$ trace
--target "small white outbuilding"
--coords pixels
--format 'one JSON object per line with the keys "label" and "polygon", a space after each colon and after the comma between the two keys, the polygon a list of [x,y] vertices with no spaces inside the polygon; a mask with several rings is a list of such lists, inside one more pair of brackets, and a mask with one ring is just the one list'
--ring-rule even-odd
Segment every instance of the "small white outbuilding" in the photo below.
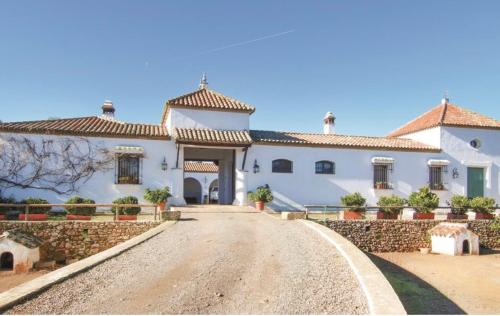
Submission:
{"label": "small white outbuilding", "polygon": [[436,226],[430,230],[432,247],[432,253],[444,254],[453,256],[466,254],[479,255],[479,237],[470,230],[468,228],[468,223],[452,223],[444,222]]}
{"label": "small white outbuilding", "polygon": [[37,262],[40,260],[40,251],[39,247],[44,243],[41,239],[18,229],[13,229],[4,232],[0,237],[0,269],[5,270],[10,270],[16,273],[21,273],[29,271],[33,266]]}

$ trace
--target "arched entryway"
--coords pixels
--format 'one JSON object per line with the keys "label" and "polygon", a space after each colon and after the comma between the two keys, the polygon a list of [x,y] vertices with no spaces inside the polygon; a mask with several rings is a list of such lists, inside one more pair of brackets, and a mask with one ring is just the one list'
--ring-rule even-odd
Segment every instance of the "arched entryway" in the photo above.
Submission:
{"label": "arched entryway", "polygon": [[13,266],[14,262],[13,254],[10,252],[5,252],[0,255],[0,269],[3,270],[13,270]]}
{"label": "arched entryway", "polygon": [[198,204],[202,202],[202,187],[199,181],[193,178],[185,178],[184,181],[184,197],[187,203],[190,204]]}
{"label": "arched entryway", "polygon": [[462,254],[470,254],[470,245],[468,240],[467,239],[463,241],[462,248]]}

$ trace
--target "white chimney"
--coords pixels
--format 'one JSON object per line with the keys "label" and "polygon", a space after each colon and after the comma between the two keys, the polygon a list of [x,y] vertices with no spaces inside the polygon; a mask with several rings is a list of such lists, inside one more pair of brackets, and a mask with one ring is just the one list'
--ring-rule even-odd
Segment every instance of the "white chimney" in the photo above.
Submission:
{"label": "white chimney", "polygon": [[324,125],[323,126],[323,130],[324,134],[335,134],[335,128],[334,130],[335,124],[335,117],[332,112],[327,112],[323,120]]}
{"label": "white chimney", "polygon": [[110,120],[114,120],[114,117],[115,109],[113,105],[113,102],[109,100],[107,100],[103,103],[102,108],[102,113],[101,118]]}

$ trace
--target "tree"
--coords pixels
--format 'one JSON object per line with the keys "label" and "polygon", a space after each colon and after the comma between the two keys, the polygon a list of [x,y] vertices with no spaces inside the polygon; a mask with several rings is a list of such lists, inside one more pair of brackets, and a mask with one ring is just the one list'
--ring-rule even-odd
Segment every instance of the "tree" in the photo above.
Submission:
{"label": "tree", "polygon": [[86,182],[97,172],[103,172],[112,168],[114,157],[105,147],[91,142],[87,139],[78,137],[73,138],[61,137],[50,139],[42,139],[36,141],[22,136],[6,136],[0,134],[0,187],[7,188],[13,187],[46,190],[65,195],[71,194],[78,191],[80,185]]}

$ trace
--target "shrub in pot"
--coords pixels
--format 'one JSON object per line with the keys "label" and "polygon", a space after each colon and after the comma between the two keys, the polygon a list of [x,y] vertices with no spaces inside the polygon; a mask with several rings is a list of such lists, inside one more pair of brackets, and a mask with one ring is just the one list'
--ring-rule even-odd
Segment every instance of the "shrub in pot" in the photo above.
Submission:
{"label": "shrub in pot", "polygon": [[434,219],[434,213],[431,212],[439,206],[439,197],[434,193],[427,187],[423,187],[417,192],[411,193],[408,199],[408,205],[413,208],[416,212],[412,215],[414,219]]}
{"label": "shrub in pot", "polygon": [[451,213],[447,213],[447,219],[467,219],[468,217],[466,213],[470,205],[470,201],[466,196],[460,195],[453,195],[448,203],[451,207]]}
{"label": "shrub in pot", "polygon": [[264,210],[265,203],[269,203],[273,200],[273,196],[271,191],[268,185],[264,185],[266,186],[260,186],[253,192],[249,192],[248,195],[249,200],[255,202],[256,208],[261,211]]}
{"label": "shrub in pot", "polygon": [[[39,206],[33,207],[29,206],[29,212],[27,218],[27,220],[34,221],[42,221],[47,220],[48,216],[47,214],[51,209],[50,205],[46,207],[44,206]],[[49,204],[49,203],[46,199],[32,198],[31,197],[21,201],[20,204]],[[26,218],[24,210],[22,210],[22,211],[19,215],[19,219],[21,220],[25,220]]]}
{"label": "shrub in pot", "polygon": [[[122,207],[118,206],[114,206],[111,210],[112,213],[115,214],[118,212],[118,220],[136,220],[137,218],[137,214],[139,214],[142,208],[138,207],[128,206]],[[128,196],[120,198],[119,198],[113,201],[113,204],[138,204],[138,200],[136,197],[132,196]]]}
{"label": "shrub in pot", "polygon": [[[66,218],[68,220],[91,220],[91,216],[95,215],[96,207],[87,206],[83,207],[75,207],[67,206],[66,209],[67,213]],[[95,204],[95,200],[82,198],[78,196],[73,196],[66,201],[66,204]]]}
{"label": "shrub in pot", "polygon": [[344,211],[344,219],[363,219],[365,211],[364,205],[365,207],[366,199],[358,192],[353,193],[345,195],[341,197],[341,204],[347,208]]}
{"label": "shrub in pot", "polygon": [[397,219],[399,214],[403,209],[407,202],[406,199],[400,197],[395,195],[389,196],[383,196],[379,198],[377,205],[381,207],[377,213],[377,219]]}
{"label": "shrub in pot", "polygon": [[170,193],[170,189],[167,185],[166,187],[158,189],[153,189],[147,188],[145,191],[144,195],[144,199],[151,203],[159,205],[161,211],[164,211],[166,207],[166,203],[168,198],[172,196]]}
{"label": "shrub in pot", "polygon": [[495,201],[493,198],[483,197],[476,197],[471,200],[470,201],[470,206],[472,210],[476,213],[476,219],[491,219],[495,218],[493,213],[495,209]]}

